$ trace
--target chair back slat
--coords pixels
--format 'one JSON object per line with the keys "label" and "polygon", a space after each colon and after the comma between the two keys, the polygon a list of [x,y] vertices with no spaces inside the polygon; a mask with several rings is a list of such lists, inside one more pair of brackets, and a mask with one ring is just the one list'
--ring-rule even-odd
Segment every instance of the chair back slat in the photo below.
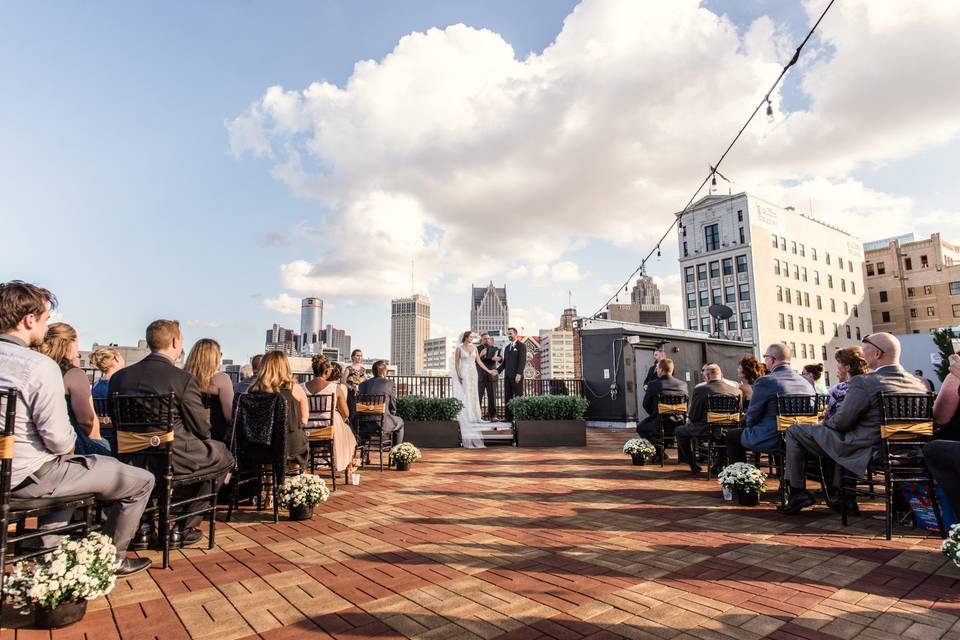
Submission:
{"label": "chair back slat", "polygon": [[101,421],[105,418],[110,420],[110,401],[108,397],[93,397],[93,402],[95,413]]}
{"label": "chair back slat", "polygon": [[681,394],[658,394],[658,413],[662,415],[681,415],[686,413],[687,409],[688,396]]}
{"label": "chair back slat", "polygon": [[741,399],[739,395],[729,395],[715,394],[707,397],[707,424],[731,426],[729,425],[738,425],[741,418]]}
{"label": "chair back slat", "polygon": [[878,397],[881,411],[881,434],[883,438],[891,440],[917,442],[923,442],[929,439],[933,433],[933,394],[905,394],[897,393],[893,394],[879,393]]}
{"label": "chair back slat", "polygon": [[788,394],[786,395],[777,395],[777,414],[780,416],[815,416],[819,415],[817,394],[804,395],[806,394]]}
{"label": "chair back slat", "polygon": [[176,393],[135,395],[114,393],[110,398],[110,412],[113,429],[113,448],[121,459],[131,454],[161,456],[166,456],[168,469],[172,463],[172,447],[176,401]]}
{"label": "chair back slat", "polygon": [[0,388],[0,413],[3,417],[3,434],[0,438],[0,499],[3,512],[3,527],[6,523],[6,514],[9,509],[11,488],[12,465],[14,450],[14,434],[18,393],[17,388]]}
{"label": "chair back slat", "polygon": [[309,412],[308,424],[305,429],[308,440],[314,441],[321,440],[329,440],[333,438],[333,430],[334,394],[308,394]]}

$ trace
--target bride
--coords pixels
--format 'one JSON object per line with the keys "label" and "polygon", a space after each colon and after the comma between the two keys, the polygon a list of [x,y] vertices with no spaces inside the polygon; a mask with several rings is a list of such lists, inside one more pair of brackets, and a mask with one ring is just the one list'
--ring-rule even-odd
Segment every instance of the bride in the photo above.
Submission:
{"label": "bride", "polygon": [[478,386],[478,365],[488,375],[496,375],[495,370],[491,370],[484,366],[479,357],[477,349],[472,344],[474,334],[470,331],[466,331],[462,336],[461,343],[457,348],[454,355],[454,372],[451,378],[453,396],[462,402],[463,407],[458,416],[460,426],[462,446],[466,448],[475,448],[484,447],[482,435],[482,424]]}

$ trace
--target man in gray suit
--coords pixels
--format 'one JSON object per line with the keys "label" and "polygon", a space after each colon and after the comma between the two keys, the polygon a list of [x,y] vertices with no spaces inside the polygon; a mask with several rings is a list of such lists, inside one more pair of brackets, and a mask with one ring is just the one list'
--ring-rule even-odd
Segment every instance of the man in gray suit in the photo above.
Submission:
{"label": "man in gray suit", "polygon": [[[388,368],[386,361],[378,360],[372,366],[374,377],[366,380],[359,386],[359,395],[385,395],[385,414],[383,420],[383,431],[391,433],[392,444],[395,446],[403,441],[404,425],[403,419],[396,415],[397,405],[397,395],[395,383],[386,377]],[[363,432],[362,420],[360,431]]]}
{"label": "man in gray suit", "polygon": [[927,390],[924,384],[899,364],[901,346],[897,338],[889,333],[875,333],[862,338],[862,347],[865,359],[874,372],[855,376],[849,380],[847,394],[837,410],[821,425],[794,425],[786,433],[786,475],[790,486],[791,498],[779,511],[786,514],[793,514],[816,503],[813,495],[804,489],[805,465],[808,455],[828,457],[850,472],[859,476],[864,474],[870,461],[879,450],[881,442],[880,428],[881,412],[877,397],[879,393],[895,393],[926,394]]}
{"label": "man in gray suit", "polygon": [[715,395],[738,396],[740,390],[731,388],[723,379],[722,371],[719,365],[715,363],[707,363],[702,370],[705,381],[695,387],[690,402],[687,416],[689,423],[676,428],[675,433],[679,457],[681,461],[687,462],[692,473],[697,474],[702,470],[695,458],[691,441],[692,437],[702,437],[710,432],[710,426],[707,420],[708,406],[708,398]]}

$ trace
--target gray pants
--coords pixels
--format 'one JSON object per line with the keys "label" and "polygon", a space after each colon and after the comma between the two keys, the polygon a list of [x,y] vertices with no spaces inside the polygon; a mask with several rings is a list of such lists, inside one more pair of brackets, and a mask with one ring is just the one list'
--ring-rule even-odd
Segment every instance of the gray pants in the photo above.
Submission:
{"label": "gray pants", "polygon": [[[812,455],[833,462],[832,456],[826,452],[818,440],[813,435],[818,432],[824,433],[827,428],[821,425],[807,425],[801,424],[790,427],[786,432],[785,441],[786,445],[785,460],[785,475],[791,488],[804,490],[805,486],[807,456]],[[832,482],[835,487],[840,487],[842,469],[840,464],[835,464]],[[831,478],[824,478],[825,481],[830,482]],[[829,469],[828,465],[824,463],[824,468]]]}
{"label": "gray pants", "polygon": [[[108,504],[108,516],[103,532],[112,538],[117,549],[119,557],[123,557],[131,539],[137,528],[154,486],[154,476],[148,471],[122,463],[113,458],[99,455],[71,456],[60,457],[51,469],[38,480],[32,482],[12,493],[12,497],[25,499],[66,497],[92,493],[97,500]],[[62,511],[49,514],[40,520],[41,530],[66,525],[73,515],[73,511]],[[47,548],[57,546],[60,536],[48,535],[42,537],[42,545]]]}
{"label": "gray pants", "polygon": [[692,438],[697,437],[702,437],[710,432],[709,424],[685,424],[676,428],[674,432],[676,439],[679,460],[691,464],[696,462],[694,453],[692,449]]}

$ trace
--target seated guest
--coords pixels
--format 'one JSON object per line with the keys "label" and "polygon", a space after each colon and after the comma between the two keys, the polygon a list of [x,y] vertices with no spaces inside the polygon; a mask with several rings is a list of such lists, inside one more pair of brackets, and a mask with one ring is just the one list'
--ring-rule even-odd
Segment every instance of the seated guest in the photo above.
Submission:
{"label": "seated guest", "polygon": [[109,443],[101,436],[99,419],[94,409],[89,379],[84,371],[77,366],[79,355],[76,331],[67,323],[51,323],[48,328],[42,344],[38,346],[39,351],[57,363],[63,376],[63,382],[66,394],[66,402],[69,419],[77,434],[75,453],[79,455],[93,454],[110,456],[111,450]]}
{"label": "seated guest", "polygon": [[807,380],[817,395],[827,395],[827,389],[820,381],[823,374],[824,368],[823,364],[819,363],[815,364],[809,364],[804,366],[800,375]]}
{"label": "seated guest", "polygon": [[[715,367],[719,368],[719,364],[715,362],[708,362],[703,365],[700,370],[702,381],[695,386],[695,388],[704,385],[708,382],[707,371],[708,367]],[[740,383],[722,377],[721,382],[735,389],[739,389]]]}
{"label": "seated guest", "polygon": [[262,357],[259,374],[246,393],[252,394],[263,393],[279,394],[285,399],[287,407],[286,426],[286,457],[291,469],[305,471],[309,458],[309,446],[304,428],[309,422],[309,405],[305,392],[295,381],[287,355],[282,352],[269,352]]}
{"label": "seated guest", "polygon": [[944,379],[940,390],[935,399],[933,407],[933,414],[935,425],[935,439],[960,440],[960,367],[956,367],[958,373],[954,373],[955,367],[951,364],[950,371]]}
{"label": "seated guest", "polygon": [[[638,423],[637,430],[639,435],[649,437],[653,434],[659,434],[658,416],[659,412],[659,395],[688,396],[688,387],[686,383],[672,376],[674,369],[673,359],[663,357],[657,364],[658,377],[651,381],[647,386],[641,405],[648,415],[644,420]],[[665,429],[670,431],[683,424],[682,416],[670,416],[666,418]],[[657,458],[663,455],[661,446],[657,444]]]}
{"label": "seated guest", "polygon": [[[147,558],[127,559],[126,552],[154,486],[154,478],[149,472],[126,465],[111,457],[74,454],[76,432],[70,421],[64,397],[65,388],[62,374],[53,360],[30,349],[44,343],[50,311],[56,304],[56,298],[47,290],[19,280],[0,284],[0,387],[19,389],[14,434],[14,455],[12,461],[11,496],[18,499],[57,498],[89,493],[108,507],[104,532],[111,537],[117,549],[117,559],[122,561],[116,575],[123,577],[148,569],[152,562]],[[70,522],[73,510],[49,514],[41,519],[41,530],[60,527]],[[58,545],[58,536],[44,536],[41,543],[47,548]]]}
{"label": "seated guest", "polygon": [[394,446],[403,442],[404,422],[396,413],[397,407],[397,395],[395,383],[386,377],[388,368],[386,361],[378,360],[373,365],[373,377],[362,382],[359,387],[358,395],[385,395],[386,410],[383,421],[383,431],[391,433],[391,439]]}
{"label": "seated guest", "polygon": [[927,388],[928,392],[935,393],[935,387],[933,381],[925,377],[922,369],[914,369],[914,374]]}
{"label": "seated guest", "polygon": [[340,365],[331,361],[323,355],[314,355],[311,362],[315,378],[300,386],[307,395],[331,395],[334,408],[332,425],[327,418],[309,422],[308,426],[315,427],[332,426],[333,436],[333,447],[334,465],[337,472],[348,471],[351,475],[354,470],[353,460],[357,449],[356,438],[348,423],[349,417],[346,387],[338,382],[343,374]]}
{"label": "seated guest", "polygon": [[[250,375],[244,376],[243,371],[241,374],[241,380],[235,385],[234,390],[235,396],[246,392],[253,383],[260,370],[263,357],[262,353],[257,355],[253,356],[249,365],[251,371]],[[243,366],[245,370],[247,365]]]}
{"label": "seated guest", "polygon": [[101,347],[90,356],[91,363],[100,370],[102,374],[100,378],[90,391],[93,398],[104,398],[108,397],[109,378],[117,371],[121,369],[125,366],[125,362],[118,349],[111,347]]}
{"label": "seated guest", "polygon": [[196,378],[200,389],[202,402],[207,411],[211,427],[212,438],[226,443],[226,435],[232,422],[232,414],[234,395],[233,385],[227,373],[219,371],[221,363],[221,350],[219,344],[211,339],[200,339],[193,346],[185,362],[184,370]]}
{"label": "seated guest", "polygon": [[745,413],[752,397],[754,384],[758,378],[765,374],[765,369],[763,364],[759,362],[752,355],[748,355],[741,358],[738,367],[739,389],[741,397],[741,409]]}
{"label": "seated guest", "polygon": [[922,450],[925,463],[930,472],[948,498],[954,514],[960,514],[960,442],[956,441],[938,439],[929,442],[924,445]]}
{"label": "seated guest", "polygon": [[824,420],[836,412],[845,397],[851,377],[870,372],[863,354],[862,349],[858,346],[852,346],[835,351],[836,369],[838,383],[828,390],[828,406],[824,414]]}
{"label": "seated guest", "polygon": [[717,364],[709,362],[704,373],[706,380],[704,384],[699,385],[695,388],[691,397],[687,415],[689,423],[676,428],[675,433],[680,460],[688,462],[692,474],[700,473],[701,468],[697,463],[691,445],[691,438],[709,434],[710,428],[707,419],[707,397],[719,395],[736,397],[739,392],[723,382],[721,369]]}
{"label": "seated guest", "polygon": [[896,337],[888,333],[876,333],[863,337],[862,350],[867,364],[875,370],[871,373],[855,376],[849,379],[846,394],[838,409],[821,425],[793,425],[786,431],[786,475],[790,488],[791,499],[779,510],[784,513],[792,514],[816,503],[813,495],[806,490],[804,484],[807,457],[811,455],[831,459],[852,474],[862,476],[881,445],[881,409],[876,397],[880,393],[926,394],[926,386],[899,365],[900,343]]}
{"label": "seated guest", "polygon": [[[173,475],[182,476],[203,472],[229,469],[234,463],[233,457],[222,442],[212,439],[210,422],[202,401],[201,392],[196,377],[174,365],[183,352],[184,342],[179,323],[171,320],[155,320],[146,329],[146,341],[151,353],[142,360],[115,373],[109,383],[109,394],[136,395],[161,395],[174,393],[176,397],[174,416],[174,438],[172,444]],[[198,515],[177,523],[181,526],[171,532],[171,542],[180,547],[201,541],[202,533],[197,527],[203,516]],[[214,493],[218,490],[213,479],[185,487],[179,487],[174,495],[177,500]],[[146,454],[133,454],[128,457],[133,465],[144,467],[158,463],[157,457]],[[199,501],[182,506],[183,511],[196,511],[207,505]],[[158,466],[148,469],[156,475],[164,474],[166,470]]]}
{"label": "seated guest", "polygon": [[770,453],[779,452],[780,439],[777,427],[777,395],[814,395],[809,383],[792,369],[790,365],[792,354],[790,347],[782,343],[774,343],[767,348],[763,357],[769,372],[756,381],[749,407],[744,418],[744,428],[727,430],[727,455],[730,462],[745,462],[748,449]]}

